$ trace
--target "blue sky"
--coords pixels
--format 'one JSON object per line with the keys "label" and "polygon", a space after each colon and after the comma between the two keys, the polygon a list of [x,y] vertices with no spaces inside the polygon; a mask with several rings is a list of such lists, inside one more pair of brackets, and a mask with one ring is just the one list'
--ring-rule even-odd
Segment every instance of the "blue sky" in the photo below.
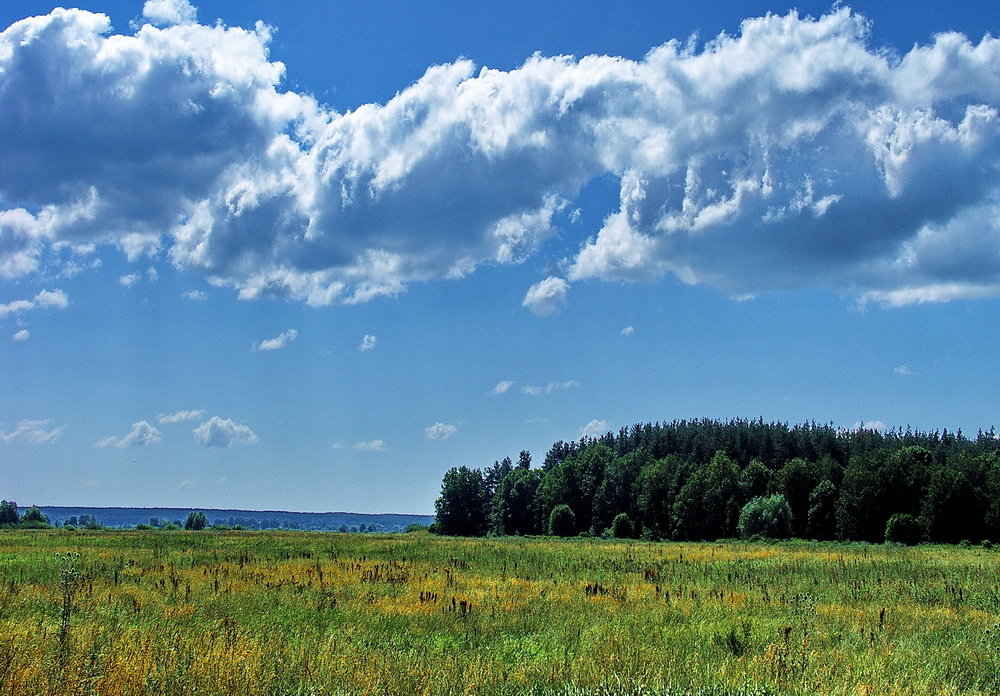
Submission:
{"label": "blue sky", "polygon": [[80,11],[54,11],[50,3],[20,0],[0,4],[0,155],[0,495],[23,504],[172,506],[428,513],[449,466],[484,466],[526,447],[540,461],[550,444],[646,421],[709,417],[976,431],[1000,424],[997,318],[1000,300],[1000,59],[1000,12],[994,3],[864,2],[853,4],[510,2],[483,8],[460,2],[83,2]]}

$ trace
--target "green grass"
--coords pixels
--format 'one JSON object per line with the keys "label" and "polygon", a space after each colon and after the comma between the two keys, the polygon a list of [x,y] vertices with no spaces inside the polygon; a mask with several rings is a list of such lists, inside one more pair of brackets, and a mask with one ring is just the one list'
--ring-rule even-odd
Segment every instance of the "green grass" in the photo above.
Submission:
{"label": "green grass", "polygon": [[[662,544],[597,540],[451,539],[421,535],[357,535],[269,532],[11,532],[0,534],[0,694],[246,694],[610,695],[1000,694],[1000,549],[791,543]],[[68,564],[80,572],[77,582],[62,574]],[[62,629],[68,582],[70,622]]]}

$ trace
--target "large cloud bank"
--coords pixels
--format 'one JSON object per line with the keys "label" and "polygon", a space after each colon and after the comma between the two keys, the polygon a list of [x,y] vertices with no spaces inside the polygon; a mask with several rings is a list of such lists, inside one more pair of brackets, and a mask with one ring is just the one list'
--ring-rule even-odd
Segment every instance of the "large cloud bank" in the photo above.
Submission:
{"label": "large cloud bank", "polygon": [[[1000,295],[1000,39],[942,34],[900,56],[872,48],[867,22],[844,7],[816,20],[793,14],[746,20],[737,36],[722,35],[702,46],[669,41],[638,61],[609,57],[531,57],[516,71],[479,70],[467,60],[435,67],[384,105],[368,104],[342,115],[280,86],[285,66],[268,59],[269,27],[246,29],[199,25],[188,3],[160,2],[148,7],[149,23],[129,35],[114,34],[104,15],[61,9],[16,23],[0,34],[0,275],[16,279],[111,244],[132,258],[154,254],[250,297],[281,294],[321,305],[396,293],[415,281],[461,277],[483,264],[522,262],[553,234],[585,183],[603,176],[620,181],[620,205],[588,239],[573,242],[547,288],[590,279],[621,281],[673,276],[739,297],[773,289],[823,285],[890,305]],[[525,304],[545,314],[562,294],[526,297]]]}

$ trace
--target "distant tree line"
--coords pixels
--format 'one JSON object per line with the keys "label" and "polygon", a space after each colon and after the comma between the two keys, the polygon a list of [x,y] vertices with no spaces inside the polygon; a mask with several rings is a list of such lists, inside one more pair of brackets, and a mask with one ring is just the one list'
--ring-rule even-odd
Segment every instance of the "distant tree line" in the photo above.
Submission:
{"label": "distant tree line", "polygon": [[650,539],[705,540],[734,537],[807,538],[820,540],[897,541],[905,543],[1000,539],[1000,443],[993,429],[970,438],[961,432],[857,429],[848,430],[810,423],[792,426],[760,420],[717,421],[704,419],[640,424],[595,438],[553,444],[540,467],[533,467],[530,453],[522,450],[516,463],[508,457],[484,469],[457,467],[445,473],[432,532],[463,536],[536,534],[635,537]]}
{"label": "distant tree line", "polygon": [[[154,530],[173,531],[179,530],[198,531],[207,529],[220,530],[304,529],[300,523],[272,518],[259,519],[244,517],[217,518],[210,523],[205,512],[191,510],[183,520],[151,516],[148,523],[135,524],[135,529],[150,531]],[[31,506],[21,513],[16,502],[2,500],[0,504],[0,528],[45,529],[56,527],[68,530],[95,530],[108,529],[93,515],[84,513],[70,516],[52,523],[39,507]],[[393,531],[412,532],[426,530],[426,526],[414,522],[405,527],[389,528],[381,522],[373,521],[350,526],[343,524],[335,530],[344,533],[383,533]]]}

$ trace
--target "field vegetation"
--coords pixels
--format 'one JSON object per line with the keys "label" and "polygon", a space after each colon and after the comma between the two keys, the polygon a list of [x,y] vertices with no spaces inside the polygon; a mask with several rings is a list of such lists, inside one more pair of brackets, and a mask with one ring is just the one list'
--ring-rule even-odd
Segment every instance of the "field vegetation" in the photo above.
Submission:
{"label": "field vegetation", "polygon": [[980,546],[897,546],[819,542],[657,543],[627,540],[514,538],[464,539],[412,534],[364,535],[287,532],[11,530],[0,533],[0,693],[9,696],[88,694],[105,696],[164,695],[492,695],[787,694],[888,695],[994,694],[1000,692],[1000,552]]}

